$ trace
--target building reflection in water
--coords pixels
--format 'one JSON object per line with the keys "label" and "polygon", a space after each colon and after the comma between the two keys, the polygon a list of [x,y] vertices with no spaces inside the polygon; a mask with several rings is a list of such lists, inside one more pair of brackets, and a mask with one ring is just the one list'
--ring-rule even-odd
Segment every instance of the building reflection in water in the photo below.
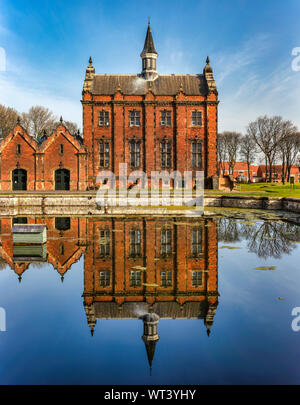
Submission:
{"label": "building reflection in water", "polygon": [[[79,258],[84,255],[84,283],[83,294],[84,308],[91,334],[95,333],[97,321],[108,319],[141,319],[144,324],[144,333],[142,337],[146,347],[149,364],[151,369],[156,345],[159,339],[158,330],[159,319],[201,319],[209,336],[218,304],[218,287],[217,224],[213,219],[203,218],[196,219],[130,218],[44,217],[1,218],[1,238],[0,255],[3,263],[8,264],[21,281],[23,273],[34,263],[45,261],[51,263],[63,281],[66,273]],[[12,240],[11,228],[15,223],[40,224],[47,224],[47,234],[46,251],[25,249],[16,257]]]}

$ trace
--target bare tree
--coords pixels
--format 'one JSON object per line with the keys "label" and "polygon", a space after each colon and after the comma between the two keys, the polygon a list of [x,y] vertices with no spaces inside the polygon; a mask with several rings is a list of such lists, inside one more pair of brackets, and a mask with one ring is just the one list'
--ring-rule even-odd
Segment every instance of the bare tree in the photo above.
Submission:
{"label": "bare tree", "polygon": [[241,240],[241,236],[239,232],[239,227],[237,221],[231,218],[222,217],[219,219],[218,228],[218,241],[229,242],[236,242]]}
{"label": "bare tree", "polygon": [[262,224],[258,223],[252,228],[252,232],[249,236],[248,243],[247,245],[250,252],[256,253],[260,257],[265,259],[269,257],[281,258],[282,254],[290,254],[296,246],[294,241],[298,241],[300,236],[299,227],[296,225],[278,221],[264,221]]}
{"label": "bare tree", "polygon": [[[285,121],[279,116],[270,117],[264,116],[259,118],[255,121],[248,124],[247,130],[247,134],[252,137],[259,148],[265,156],[266,161],[266,178],[270,183],[272,180],[272,172],[274,163],[279,151],[279,146],[282,142],[285,137],[293,130],[294,126],[290,121]],[[268,170],[268,177],[267,175]]]}
{"label": "bare tree", "polygon": [[245,134],[247,135],[242,136],[240,142],[240,146],[239,151],[241,158],[245,161],[246,161],[248,169],[248,183],[252,182],[251,181],[250,172],[250,166],[254,161],[256,157],[257,153],[257,146],[253,138],[249,134]]}
{"label": "bare tree", "polygon": [[225,170],[224,165],[224,163],[227,159],[227,152],[225,142],[225,138],[223,134],[221,133],[222,134],[218,134],[217,141],[217,148],[218,158],[217,167],[218,175],[220,176],[222,169],[223,171]]}
{"label": "bare tree", "polygon": [[[79,127],[78,126],[75,122],[69,121],[63,121],[63,123],[70,133],[70,134],[74,135],[80,133]],[[56,122],[55,125],[59,125],[60,123],[61,122]]]}
{"label": "bare tree", "polygon": [[223,132],[225,147],[228,159],[229,170],[229,174],[233,173],[234,167],[237,160],[238,153],[239,149],[239,142],[241,137],[241,133],[233,132],[226,131],[224,132]]}
{"label": "bare tree", "polygon": [[65,125],[68,129],[70,133],[74,135],[75,134],[80,133],[80,132],[79,128],[77,124],[71,121],[65,121]]}
{"label": "bare tree", "polygon": [[282,161],[282,180],[284,184],[285,179],[290,180],[290,175],[291,169],[294,164],[297,164],[297,160],[299,159],[300,155],[300,133],[296,132],[296,128],[294,126],[294,132],[292,131],[287,135],[279,145],[281,161]]}
{"label": "bare tree", "polygon": [[13,128],[17,121],[18,117],[18,113],[15,109],[8,107],[3,106],[5,105],[0,105],[0,139],[6,137]]}
{"label": "bare tree", "polygon": [[57,119],[49,109],[42,106],[34,106],[26,113],[22,113],[22,118],[21,116],[23,126],[29,134],[37,139],[41,138],[45,132],[49,134],[54,127],[55,123]]}

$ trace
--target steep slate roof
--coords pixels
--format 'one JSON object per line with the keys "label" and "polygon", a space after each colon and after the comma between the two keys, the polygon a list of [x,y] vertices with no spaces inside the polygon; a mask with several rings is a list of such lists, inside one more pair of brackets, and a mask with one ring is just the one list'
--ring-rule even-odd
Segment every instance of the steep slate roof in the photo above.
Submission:
{"label": "steep slate roof", "polygon": [[143,54],[149,53],[153,53],[157,54],[157,52],[156,52],[153,39],[150,26],[150,22],[148,25],[145,41],[144,46],[142,53]]}
{"label": "steep slate roof", "polygon": [[[142,302],[138,303],[130,302],[125,302],[122,306],[122,310],[120,311],[116,302],[95,302],[94,306],[96,318],[101,319],[126,319],[139,318],[140,316],[149,312],[149,304]],[[206,301],[202,301],[198,302],[187,302],[182,307],[176,302],[160,302],[153,304],[152,310],[162,318],[192,318],[196,319],[205,317],[207,312],[208,305]]]}
{"label": "steep slate roof", "polygon": [[[91,91],[93,95],[112,95],[116,93],[119,87],[122,93],[128,95],[145,95],[148,91],[149,87],[149,83],[140,76],[135,74],[129,75],[122,75],[95,74]],[[181,87],[185,95],[193,95],[198,96],[207,94],[207,88],[206,81],[203,75],[191,74],[181,75],[170,74],[166,75],[159,75],[157,79],[151,82],[151,88],[150,88],[154,95],[166,95],[175,96],[179,91]]]}

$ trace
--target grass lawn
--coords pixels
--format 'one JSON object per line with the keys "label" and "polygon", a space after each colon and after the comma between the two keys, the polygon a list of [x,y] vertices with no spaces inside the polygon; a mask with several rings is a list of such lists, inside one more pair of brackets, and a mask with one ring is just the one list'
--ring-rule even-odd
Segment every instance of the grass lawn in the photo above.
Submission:
{"label": "grass lawn", "polygon": [[296,183],[294,186],[294,190],[292,189],[290,184],[288,183],[284,185],[281,183],[252,183],[248,184],[238,184],[235,190],[231,192],[215,191],[211,193],[215,194],[219,194],[243,196],[258,196],[279,197],[285,197],[300,198],[300,183]]}
{"label": "grass lawn", "polygon": [[[235,190],[226,192],[218,190],[205,190],[206,195],[217,195],[248,196],[289,197],[294,198],[300,198],[300,183],[296,183],[294,186],[294,191],[291,187],[289,183],[284,185],[281,183],[252,183],[248,184],[238,184]],[[97,193],[96,191],[27,191],[23,191],[11,192],[7,191],[3,192],[0,191],[0,196],[6,196],[4,195],[15,196],[37,195],[42,196],[66,196],[74,196],[79,197],[90,196],[95,197]],[[173,196],[173,191],[170,189],[170,196]],[[161,191],[157,194],[162,194],[162,189]],[[152,191],[149,189],[149,193]]]}

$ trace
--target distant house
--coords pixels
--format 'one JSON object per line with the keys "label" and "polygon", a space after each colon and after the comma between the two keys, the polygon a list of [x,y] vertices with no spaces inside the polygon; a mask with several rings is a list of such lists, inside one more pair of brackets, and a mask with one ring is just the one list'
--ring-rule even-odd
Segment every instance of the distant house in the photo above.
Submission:
{"label": "distant house", "polygon": [[[221,166],[221,175],[231,175],[239,182],[248,182],[248,166],[246,162],[236,162],[232,171],[229,166],[229,162],[223,162]],[[258,166],[254,166],[250,165],[250,181],[252,182],[257,175],[257,170]]]}
{"label": "distant house", "polygon": [[[282,182],[282,165],[274,165],[272,168],[272,177],[271,181],[274,182]],[[258,175],[264,182],[268,177],[268,173],[269,167],[265,165],[259,165],[258,171]],[[293,177],[295,182],[300,182],[300,170],[299,166],[295,165],[292,165],[290,173],[290,177]],[[288,181],[287,177],[286,175],[285,181]]]}
{"label": "distant house", "polygon": [[262,180],[259,176],[258,172],[259,166],[257,165],[251,165],[250,167],[252,171],[252,182],[260,182]]}
{"label": "distant house", "polygon": [[[236,181],[243,183],[248,182],[248,166],[246,162],[236,162],[232,171],[229,167],[229,162],[223,162],[221,165],[221,169],[220,171],[222,176],[231,175],[234,177]],[[250,182],[264,182],[268,176],[268,166],[264,165],[250,165]],[[282,182],[282,165],[274,165],[272,168],[272,182]],[[300,167],[294,164],[291,168],[290,177],[293,177],[295,182],[300,182]],[[285,181],[288,180],[286,175]]]}

